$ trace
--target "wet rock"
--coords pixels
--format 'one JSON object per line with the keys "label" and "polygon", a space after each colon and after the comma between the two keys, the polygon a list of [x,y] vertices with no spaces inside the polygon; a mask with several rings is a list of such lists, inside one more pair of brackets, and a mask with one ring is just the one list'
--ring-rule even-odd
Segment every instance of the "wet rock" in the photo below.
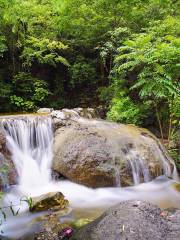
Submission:
{"label": "wet rock", "polygon": [[127,201],[121,203],[118,205],[109,209],[97,219],[91,223],[80,229],[73,239],[80,240],[102,240],[100,239],[109,240],[155,240],[165,240],[170,232],[168,220],[161,216],[161,210],[157,207],[149,203],[141,201]]}
{"label": "wet rock", "polygon": [[64,222],[62,219],[68,214],[70,210],[64,209],[66,210],[53,211],[49,211],[45,213],[45,214],[38,217],[33,221],[33,224],[37,224],[41,227],[34,233],[36,233],[34,238],[32,239],[63,239],[58,237],[59,233],[68,228],[69,226],[69,224]]}
{"label": "wet rock", "polygon": [[167,237],[166,240],[179,240],[180,238],[180,210],[176,209],[176,210],[168,215],[169,223],[168,222],[169,226],[169,232]]}
{"label": "wet rock", "polygon": [[72,224],[74,228],[78,229],[86,225],[91,222],[92,222],[92,220],[87,218],[83,218],[79,219]]}
{"label": "wet rock", "polygon": [[177,183],[173,183],[173,185],[172,185],[175,190],[179,192],[180,192],[180,183],[178,181]]}
{"label": "wet rock", "polygon": [[112,123],[100,120],[90,120],[82,118],[78,118],[73,121],[66,121],[67,125],[62,126],[56,129],[54,141],[54,150],[53,169],[72,181],[78,183],[91,187],[119,186],[117,185],[127,186],[143,182],[147,182],[154,178],[163,174],[168,176],[172,176],[174,167],[174,163],[158,140],[148,130],[139,128],[132,125],[127,125]]}
{"label": "wet rock", "polygon": [[68,126],[76,122],[74,121],[82,117],[85,118],[89,119],[98,118],[96,119],[101,118],[101,115],[99,114],[99,110],[96,110],[92,108],[76,108],[72,109],[69,109],[55,110],[51,112],[51,116],[53,120],[53,128],[56,130],[61,127],[66,126]]}
{"label": "wet rock", "polygon": [[12,160],[11,159],[11,155],[7,147],[7,144],[5,134],[3,129],[0,125],[0,170],[1,168],[0,177],[0,188],[1,190],[6,188],[9,185],[14,185],[16,182],[17,184],[17,174],[16,169],[14,165]]}
{"label": "wet rock", "polygon": [[100,116],[98,112],[99,111],[92,108],[75,108],[73,109],[69,109],[55,110],[51,112],[52,119],[53,118],[57,118],[62,120],[66,119],[66,120],[68,119],[77,118],[81,117],[89,119],[96,118],[100,118]]}
{"label": "wet rock", "polygon": [[89,119],[95,118],[99,118],[99,114],[98,113],[95,109],[91,108],[77,108],[73,109],[77,112],[78,112],[79,116],[82,117]]}
{"label": "wet rock", "polygon": [[54,110],[56,111],[52,111],[51,116],[51,117],[56,119],[65,120],[67,117],[63,112],[59,110]]}
{"label": "wet rock", "polygon": [[65,199],[63,194],[60,192],[55,192],[57,193],[52,192],[32,199],[33,201],[33,205],[30,209],[31,212],[45,211],[48,210],[62,210],[67,208],[68,204],[68,200]]}
{"label": "wet rock", "polygon": [[[108,150],[109,148],[101,137],[91,134],[82,130],[75,129],[69,128],[61,128],[61,134],[58,130],[58,137],[56,134],[55,141],[55,158],[53,163],[53,167],[56,171],[61,173],[69,179],[76,182],[85,184],[85,185],[94,187],[101,186],[110,186],[115,185],[114,173],[116,169],[112,166],[110,164],[111,157]],[[62,155],[60,157],[60,151]],[[56,150],[58,151],[56,154]]]}
{"label": "wet rock", "polygon": [[53,108],[42,108],[38,109],[37,113],[43,113],[48,114],[52,112],[53,110]]}
{"label": "wet rock", "polygon": [[58,233],[59,240],[60,239],[69,239],[73,234],[73,229],[71,227],[67,227],[63,229]]}
{"label": "wet rock", "polygon": [[58,234],[53,232],[54,231],[50,231],[44,230],[45,231],[41,231],[40,233],[35,234],[34,238],[32,239],[37,240],[59,240]]}
{"label": "wet rock", "polygon": [[[98,218],[92,222],[86,220],[75,226],[76,230],[78,228],[79,230],[73,233],[72,228],[67,226],[61,226],[58,230],[52,227],[54,224],[53,222],[48,220],[45,228],[40,232],[35,235],[34,240],[49,240],[66,239],[77,240],[128,240],[179,240],[180,228],[179,221],[180,223],[180,210],[174,209],[163,210],[163,211],[156,206],[147,202],[141,201],[135,200],[137,201],[127,201],[119,203],[118,205],[111,208],[104,213]],[[58,222],[58,218],[56,218],[56,222]],[[53,220],[55,218],[52,216]]]}
{"label": "wet rock", "polygon": [[63,229],[60,232],[56,233],[54,231],[48,230],[44,230],[39,233],[36,234],[34,238],[34,240],[65,240],[69,239],[72,235],[73,233],[73,229],[71,227],[67,227]]}
{"label": "wet rock", "polygon": [[52,170],[51,174],[52,180],[56,181],[65,180],[66,178],[64,176],[57,172],[53,170]]}

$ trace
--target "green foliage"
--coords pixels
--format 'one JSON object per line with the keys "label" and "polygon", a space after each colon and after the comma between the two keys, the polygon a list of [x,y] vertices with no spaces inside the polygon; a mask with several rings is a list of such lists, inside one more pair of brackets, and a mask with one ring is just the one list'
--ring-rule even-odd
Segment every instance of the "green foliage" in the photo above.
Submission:
{"label": "green foliage", "polygon": [[[41,105],[58,108],[79,106],[83,105],[87,107],[102,104],[108,111],[108,118],[117,121],[146,125],[147,119],[153,125],[160,128],[162,133],[170,140],[173,134],[179,128],[179,57],[180,44],[179,35],[180,24],[179,15],[180,2],[168,0],[134,0],[130,1],[124,0],[99,0],[95,1],[89,0],[40,0],[0,0],[0,102],[1,100],[0,111],[32,111]],[[157,119],[157,125],[154,115]]]}
{"label": "green foliage", "polygon": [[174,97],[177,97],[179,93],[178,90],[179,83],[177,82],[178,78],[179,62],[180,54],[179,50],[180,44],[179,40],[176,36],[180,27],[178,20],[174,18],[168,18],[162,22],[155,22],[156,26],[153,25],[149,30],[145,33],[136,34],[132,40],[125,41],[125,46],[119,47],[119,53],[115,59],[117,71],[121,74],[127,74],[136,70],[138,71],[136,83],[132,87],[132,89],[139,88],[140,90],[139,94],[141,98],[157,101],[160,99],[170,100]]}
{"label": "green foliage", "polygon": [[98,88],[98,92],[97,90],[99,98],[104,106],[107,107],[108,107],[114,95],[114,86],[112,85],[108,87],[102,87]]}
{"label": "green foliage", "polygon": [[[179,80],[179,74],[180,44],[179,37],[180,22],[178,18],[174,17],[168,17],[161,21],[154,21],[149,28],[143,29],[143,33],[133,34],[124,41],[123,45],[118,48],[114,63],[113,74],[115,73],[117,78],[122,79],[125,84],[120,86],[125,88],[128,86],[131,95],[138,93],[139,101],[155,110],[162,137],[163,139],[163,128],[162,119],[167,124],[169,124],[169,138],[173,129],[172,126],[172,122],[174,123],[176,112],[180,96],[179,87],[180,87]],[[117,104],[117,100],[112,102],[110,113]],[[131,110],[128,114],[131,116]],[[167,117],[163,119],[165,115]]]}
{"label": "green foliage", "polygon": [[70,70],[71,78],[71,85],[72,87],[79,86],[82,84],[84,84],[88,85],[90,82],[92,86],[96,81],[96,73],[95,68],[92,63],[88,63],[84,58],[80,57],[76,59],[75,63],[71,66]]}
{"label": "green foliage", "polygon": [[[57,30],[57,25],[56,8],[54,8],[54,1],[24,0],[0,0],[0,12],[1,16],[0,21],[0,57],[5,57],[4,61],[1,59],[4,64],[0,64],[0,72],[2,67],[3,71],[6,70],[1,81],[0,77],[0,84],[4,85],[2,89],[3,94],[1,96],[3,97],[2,102],[3,106],[0,110],[2,111],[8,108],[14,111],[21,110],[31,110],[35,108],[40,101],[42,104],[44,99],[47,94],[46,87],[38,84],[34,85],[34,81],[32,81],[31,91],[33,99],[29,98],[25,97],[17,92],[16,91],[18,87],[18,82],[16,82],[14,87],[14,77],[20,72],[28,72],[37,78],[46,79],[46,74],[41,74],[43,67],[51,70],[52,66],[55,69],[64,66],[64,68],[69,67],[69,64],[65,56],[66,52],[68,48],[66,44],[62,43]],[[35,70],[36,74],[32,73],[34,69],[40,68],[40,77],[36,75],[39,70]],[[52,78],[52,84],[56,90],[56,87]],[[9,104],[7,104],[7,95],[10,100]],[[22,86],[20,82],[19,90]],[[26,83],[31,87],[30,86],[30,82]]]}
{"label": "green foliage", "polygon": [[0,35],[0,57],[2,57],[4,52],[7,50],[7,47],[5,43],[5,37]]}
{"label": "green foliage", "polygon": [[174,160],[176,164],[177,168],[177,169],[180,173],[180,150],[177,146],[177,148],[169,148],[168,151],[170,155]]}
{"label": "green foliage", "polygon": [[100,48],[100,55],[105,63],[108,57],[110,57],[114,56],[118,52],[117,50],[119,45],[121,45],[126,38],[130,35],[130,29],[129,29],[126,27],[121,27],[117,28],[113,31],[109,31],[107,35],[109,36],[109,40]]}
{"label": "green foliage", "polygon": [[172,124],[171,122],[172,127],[172,131],[170,132],[169,141],[175,145],[175,147],[173,147],[169,146],[169,152],[172,157],[175,161],[177,166],[177,168],[179,171],[180,172],[180,138],[180,98],[177,98],[172,106],[173,106],[171,110],[172,118]]}
{"label": "green foliage", "polygon": [[172,102],[169,106],[171,110],[171,113],[174,118],[174,120],[173,124],[177,124],[175,125],[180,126],[180,97],[175,97],[177,98],[174,98]]}
{"label": "green foliage", "polygon": [[107,115],[107,118],[110,120],[116,121],[117,122],[133,124],[140,124],[141,115],[139,107],[134,104],[131,99],[127,96],[126,96],[124,92],[119,92],[117,96],[116,94],[116,97],[112,99],[110,110]]}
{"label": "green foliage", "polygon": [[26,202],[27,203],[30,210],[32,209],[33,205],[33,201],[31,197],[27,197],[25,196],[21,198],[20,201],[21,202]]}
{"label": "green foliage", "polygon": [[[2,215],[2,219],[0,219],[0,225],[2,225],[3,221],[6,221],[7,220],[7,216],[6,209],[10,210],[10,211],[13,216],[17,216],[19,214],[21,207],[22,202],[26,202],[29,208],[30,209],[31,209],[33,205],[33,201],[31,197],[27,197],[25,196],[20,199],[20,203],[15,205],[14,205],[11,201],[9,206],[6,206],[0,207],[0,211]],[[0,196],[1,198],[3,195],[3,193],[1,193]]]}
{"label": "green foliage", "polygon": [[9,96],[11,95],[12,89],[12,85],[8,83],[3,79],[1,75],[0,76],[0,103],[1,101],[0,107],[0,111],[8,112],[10,110],[9,101]]}
{"label": "green foliage", "polygon": [[33,62],[37,61],[41,64],[47,64],[51,65],[55,67],[57,63],[61,63],[67,66],[69,66],[69,64],[67,60],[58,54],[58,51],[67,49],[67,45],[66,47],[62,42],[56,41],[45,38],[40,38],[30,37],[26,40],[25,41],[25,45],[22,53],[21,58],[23,61],[23,66],[27,67],[31,67]]}
{"label": "green foliage", "polygon": [[17,109],[26,111],[33,110],[38,107],[38,103],[42,102],[50,93],[47,87],[47,83],[45,81],[32,77],[29,73],[21,72],[14,77],[13,81],[15,92],[18,94],[10,96],[10,99],[11,103],[17,107]]}
{"label": "green foliage", "polygon": [[[7,210],[8,208],[13,216],[17,216],[19,213],[21,206],[21,202],[25,202],[29,205],[28,206],[30,210],[32,208],[32,204],[33,204],[32,198],[24,197],[20,199],[20,204],[16,205],[12,205],[14,204],[11,202],[10,202],[9,206],[4,206],[2,207],[1,205],[0,210],[1,215],[2,213],[2,218],[0,220],[0,225],[4,222],[2,221],[6,221],[7,219],[6,208]],[[9,165],[5,164],[0,168],[0,173],[5,174],[7,174],[8,170],[8,166]],[[0,199],[1,201],[4,195],[4,193],[2,192],[0,192]],[[18,206],[18,210],[17,208]]]}

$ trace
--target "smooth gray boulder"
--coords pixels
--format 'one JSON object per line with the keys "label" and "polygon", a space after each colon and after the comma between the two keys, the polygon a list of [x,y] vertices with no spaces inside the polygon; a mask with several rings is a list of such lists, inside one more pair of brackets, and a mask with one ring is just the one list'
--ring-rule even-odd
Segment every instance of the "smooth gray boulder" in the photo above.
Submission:
{"label": "smooth gray boulder", "polygon": [[[166,239],[170,240],[168,237],[170,236],[171,230],[169,225],[169,221],[164,217],[161,214],[162,211],[157,207],[149,203],[141,201],[126,201],[121,203],[118,205],[113,207],[108,210],[97,219],[91,223],[87,225],[78,231],[76,235],[71,239],[76,240],[166,240]],[[177,238],[172,238],[171,240],[177,240]]]}

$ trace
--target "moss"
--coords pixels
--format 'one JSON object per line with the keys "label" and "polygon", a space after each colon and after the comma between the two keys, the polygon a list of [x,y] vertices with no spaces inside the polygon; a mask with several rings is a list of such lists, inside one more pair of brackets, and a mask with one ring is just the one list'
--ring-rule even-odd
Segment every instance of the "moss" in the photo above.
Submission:
{"label": "moss", "polygon": [[180,183],[173,183],[173,188],[179,192],[180,192]]}

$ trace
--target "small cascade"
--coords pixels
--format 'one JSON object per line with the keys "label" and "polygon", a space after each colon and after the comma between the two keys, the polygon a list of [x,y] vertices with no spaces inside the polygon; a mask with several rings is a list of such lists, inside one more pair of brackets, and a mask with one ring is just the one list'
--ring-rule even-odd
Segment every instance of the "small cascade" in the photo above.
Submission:
{"label": "small cascade", "polygon": [[172,158],[169,156],[164,148],[157,138],[152,134],[144,129],[141,129],[132,125],[128,125],[118,124],[106,121],[92,119],[78,118],[77,120],[80,124],[88,127],[88,129],[92,129],[101,136],[102,136],[106,139],[106,143],[110,146],[111,151],[115,169],[115,176],[117,184],[116,186],[122,185],[123,180],[124,168],[126,173],[126,177],[131,178],[135,186],[141,183],[146,183],[161,175],[164,175],[173,179],[178,180],[178,175],[177,171],[176,166]]}
{"label": "small cascade", "polygon": [[136,150],[131,150],[126,157],[127,158],[127,162],[129,163],[133,178],[134,185],[140,184],[142,182],[141,179],[142,177],[144,182],[148,182],[152,179],[151,178],[150,172],[148,167],[145,163],[145,161],[142,156],[141,158],[139,155]]}
{"label": "small cascade", "polygon": [[[138,129],[130,126],[121,125],[99,120],[90,120],[80,117],[77,112],[71,110],[66,110],[66,113],[76,114],[70,117],[81,124],[87,125],[90,128],[94,128],[100,135],[104,136],[112,151],[112,157],[114,164],[116,184],[117,187],[121,186],[122,178],[121,168],[125,167],[126,171],[133,180],[134,185],[151,181],[156,176],[164,175],[166,176],[176,178],[177,173],[174,161],[167,157],[165,151],[163,151],[162,146],[154,139],[144,134],[139,134]],[[51,182],[51,167],[53,155],[52,152],[53,133],[52,126],[52,116],[27,116],[20,118],[8,118],[3,120],[2,123],[5,131],[9,149],[12,155],[12,159],[16,168],[18,175],[18,183],[21,188],[26,189],[33,189],[37,187],[45,186]],[[150,163],[148,162],[151,156],[153,159],[153,164],[157,164],[161,168],[157,168],[157,174],[151,175]],[[64,114],[65,110],[64,112],[58,111],[56,112],[59,113]],[[172,172],[172,165],[173,167],[174,172]],[[153,155],[148,157],[148,154]]]}
{"label": "small cascade", "polygon": [[42,186],[50,182],[51,176],[52,148],[53,135],[51,117],[25,117],[22,119],[7,119],[3,121],[3,126],[5,130],[9,150],[11,151],[13,161],[17,171],[19,177],[18,182],[21,188],[25,189],[27,188],[32,189],[38,186]]}

